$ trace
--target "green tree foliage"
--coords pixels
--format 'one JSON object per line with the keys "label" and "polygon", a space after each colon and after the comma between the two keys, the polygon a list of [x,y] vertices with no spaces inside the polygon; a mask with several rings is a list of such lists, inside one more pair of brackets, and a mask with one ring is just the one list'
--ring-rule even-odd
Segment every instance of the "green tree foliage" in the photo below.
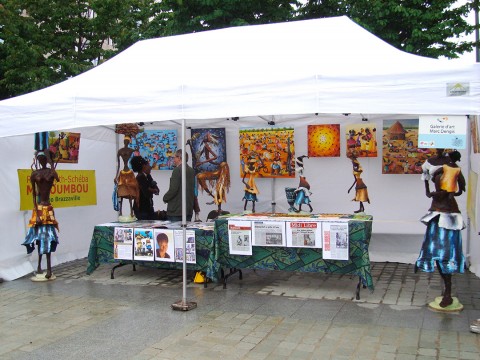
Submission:
{"label": "green tree foliage", "polygon": [[472,4],[468,3],[455,7],[458,0],[324,0],[309,0],[299,11],[299,18],[306,19],[333,16],[346,15],[377,36],[399,49],[413,54],[436,58],[443,56],[450,58],[456,58],[462,53],[472,51],[474,44],[470,42],[461,42],[454,40],[473,32],[474,28],[466,22],[465,17],[471,10]]}

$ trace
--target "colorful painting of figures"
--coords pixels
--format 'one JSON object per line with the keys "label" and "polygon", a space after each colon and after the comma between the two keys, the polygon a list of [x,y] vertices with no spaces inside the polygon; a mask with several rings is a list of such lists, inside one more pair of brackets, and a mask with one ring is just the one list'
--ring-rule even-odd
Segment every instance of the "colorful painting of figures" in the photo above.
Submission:
{"label": "colorful painting of figures", "polygon": [[227,161],[226,156],[226,151],[225,128],[213,128],[211,129],[191,129],[191,138],[187,142],[187,146],[189,144],[192,155],[192,166],[194,169],[196,174],[203,172],[210,172],[218,170],[220,164]]}
{"label": "colorful painting of figures", "polygon": [[177,149],[177,130],[146,130],[137,134],[136,137],[133,137],[129,147],[136,149],[134,156],[140,155],[148,161],[152,167],[152,170],[172,170],[174,166],[173,160],[174,154]]}
{"label": "colorful painting of figures", "polygon": [[346,126],[346,137],[347,155],[353,151],[357,151],[357,157],[377,157],[377,151],[376,124],[368,123],[362,123],[358,124],[352,124]]}
{"label": "colorful painting of figures", "polygon": [[383,120],[383,127],[382,144],[383,148],[382,169],[382,174],[422,174],[421,167],[425,160],[435,152],[435,149],[422,149],[418,148],[418,133],[419,119],[406,119],[404,120]]}
{"label": "colorful painting of figures", "polygon": [[340,124],[326,124],[324,125],[308,125],[308,157],[340,157]]}
{"label": "colorful painting of figures", "polygon": [[276,177],[295,178],[294,134],[294,129],[289,127],[282,128],[248,129],[239,129],[240,151],[240,176],[243,177],[245,165],[249,163],[255,162],[256,174],[257,177]]}
{"label": "colorful painting of figures", "polygon": [[49,149],[53,154],[53,158],[54,162],[65,163],[78,163],[80,144],[80,133],[65,132],[53,131],[48,132],[49,140]]}

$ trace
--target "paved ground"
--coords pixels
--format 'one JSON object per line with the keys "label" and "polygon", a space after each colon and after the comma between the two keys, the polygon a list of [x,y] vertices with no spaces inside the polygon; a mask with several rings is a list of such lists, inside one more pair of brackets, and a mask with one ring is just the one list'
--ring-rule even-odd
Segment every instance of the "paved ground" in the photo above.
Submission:
{"label": "paved ground", "polygon": [[172,311],[169,306],[182,298],[181,272],[138,267],[135,273],[130,266],[117,269],[115,279],[110,279],[111,265],[102,265],[90,276],[85,275],[86,259],[60,265],[54,268],[57,280],[46,283],[33,283],[28,277],[0,284],[0,359],[246,359],[480,359],[480,335],[469,333],[469,323],[480,316],[480,279],[470,273],[454,276],[454,292],[465,306],[463,312],[447,314],[429,311],[425,304],[440,294],[441,284],[438,274],[413,273],[412,265],[389,263],[374,263],[372,269],[376,288],[373,294],[363,288],[360,301],[353,300],[357,279],[344,276],[258,271],[245,271],[241,281],[235,276],[229,279],[227,290],[213,283],[205,290],[202,285],[188,283],[188,300],[197,302],[197,309],[187,312]]}

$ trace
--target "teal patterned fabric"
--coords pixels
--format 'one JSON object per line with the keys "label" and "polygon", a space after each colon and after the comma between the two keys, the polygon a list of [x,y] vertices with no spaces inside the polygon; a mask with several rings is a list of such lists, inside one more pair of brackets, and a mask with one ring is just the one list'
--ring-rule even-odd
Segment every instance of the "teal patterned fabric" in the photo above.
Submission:
{"label": "teal patterned fabric", "polygon": [[[95,226],[88,254],[88,259],[87,274],[91,274],[100,264],[107,263],[132,263],[132,261],[124,260],[118,260],[114,259],[113,250],[114,226]],[[196,253],[196,264],[187,264],[187,269],[205,272],[207,277],[214,281],[218,281],[218,277],[219,267],[215,259],[215,246],[213,232],[206,230],[195,229]],[[143,266],[166,269],[181,269],[184,263],[178,262],[161,262],[139,261],[135,260],[135,263]]]}
{"label": "teal patterned fabric", "polygon": [[253,246],[251,256],[237,255],[229,255],[228,220],[220,219],[215,221],[215,236],[217,240],[218,254],[216,258],[220,266],[227,268],[273,270],[308,272],[319,272],[337,274],[347,274],[359,276],[363,284],[372,291],[374,288],[368,251],[372,228],[372,216],[358,215],[349,220],[349,261],[327,260],[322,260],[322,249],[279,247],[267,247]]}

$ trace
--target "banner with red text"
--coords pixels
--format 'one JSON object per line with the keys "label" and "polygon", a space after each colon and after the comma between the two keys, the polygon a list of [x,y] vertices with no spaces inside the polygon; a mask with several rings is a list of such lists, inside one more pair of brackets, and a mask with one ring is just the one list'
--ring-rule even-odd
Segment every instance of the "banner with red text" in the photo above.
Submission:
{"label": "banner with red text", "polygon": [[[54,208],[81,206],[96,205],[96,183],[94,170],[56,170],[60,178],[60,182],[55,182],[51,190],[50,197],[50,201]],[[30,169],[17,169],[18,174],[20,194],[20,210],[30,210],[33,208],[32,187],[30,176],[32,172]]]}

